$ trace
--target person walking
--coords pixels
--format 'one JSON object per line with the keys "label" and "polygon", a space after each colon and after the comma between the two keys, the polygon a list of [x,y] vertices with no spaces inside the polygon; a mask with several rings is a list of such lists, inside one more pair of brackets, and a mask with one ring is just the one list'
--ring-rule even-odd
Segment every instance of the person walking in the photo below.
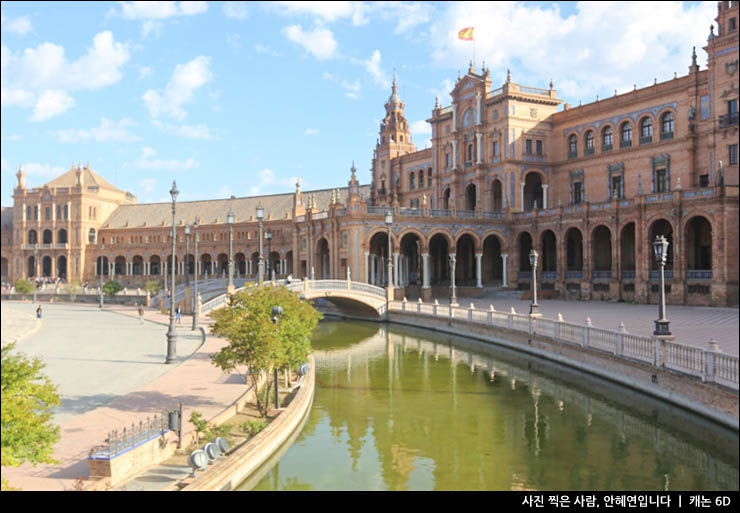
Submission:
{"label": "person walking", "polygon": [[41,305],[39,305],[36,311],[37,318],[41,319],[42,317],[42,309]]}
{"label": "person walking", "polygon": [[181,322],[181,308],[178,304],[176,311],[176,320],[177,324],[180,324]]}
{"label": "person walking", "polygon": [[140,323],[140,324],[144,325],[144,309],[142,304],[140,302],[138,308],[138,312]]}

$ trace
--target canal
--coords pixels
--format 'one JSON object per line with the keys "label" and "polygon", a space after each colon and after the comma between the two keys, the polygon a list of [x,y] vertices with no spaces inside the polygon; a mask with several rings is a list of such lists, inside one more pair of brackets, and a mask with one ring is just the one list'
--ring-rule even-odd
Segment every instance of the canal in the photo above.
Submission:
{"label": "canal", "polygon": [[535,358],[461,337],[390,324],[330,320],[320,323],[313,341],[317,371],[317,382],[313,406],[298,434],[277,461],[269,462],[239,487],[246,490],[738,490],[738,433],[613,383]]}

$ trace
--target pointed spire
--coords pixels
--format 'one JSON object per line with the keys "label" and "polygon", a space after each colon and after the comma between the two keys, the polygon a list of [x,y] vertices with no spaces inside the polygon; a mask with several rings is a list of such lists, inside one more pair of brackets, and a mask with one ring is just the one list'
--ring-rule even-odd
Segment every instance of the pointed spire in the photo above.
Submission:
{"label": "pointed spire", "polygon": [[474,71],[473,62],[471,58],[469,65],[469,73],[474,73],[475,69]]}
{"label": "pointed spire", "polygon": [[300,185],[300,180],[298,177],[296,180],[295,186],[296,184],[296,194],[300,193],[301,192]]}
{"label": "pointed spire", "polygon": [[551,78],[549,85],[549,89],[552,90],[554,89],[554,84],[552,79]]}
{"label": "pointed spire", "polygon": [[353,159],[352,163],[351,172],[351,179],[352,181],[356,181],[356,169],[355,164]]}
{"label": "pointed spire", "polygon": [[435,109],[440,109],[440,103],[438,95],[435,100]]}
{"label": "pointed spire", "polygon": [[694,45],[692,53],[692,66],[696,66],[697,64],[697,57],[696,52],[696,48]]}
{"label": "pointed spire", "polygon": [[512,80],[511,73],[510,69],[507,69],[507,83],[510,83]]}

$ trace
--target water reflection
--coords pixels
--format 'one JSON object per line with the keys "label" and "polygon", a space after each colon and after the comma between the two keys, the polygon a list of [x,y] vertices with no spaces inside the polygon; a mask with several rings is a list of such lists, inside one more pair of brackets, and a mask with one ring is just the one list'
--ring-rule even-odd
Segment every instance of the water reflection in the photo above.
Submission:
{"label": "water reflection", "polygon": [[485,347],[469,340],[404,327],[354,322],[322,322],[314,338],[317,384],[313,409],[300,435],[279,462],[255,488],[261,490],[641,490],[725,490],[738,488],[738,439],[737,434],[621,387],[507,350]]}

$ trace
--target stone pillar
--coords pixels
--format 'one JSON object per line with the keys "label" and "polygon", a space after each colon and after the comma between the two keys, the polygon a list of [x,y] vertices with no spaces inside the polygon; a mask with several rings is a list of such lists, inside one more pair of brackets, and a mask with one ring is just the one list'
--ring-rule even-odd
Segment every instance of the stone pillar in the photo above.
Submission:
{"label": "stone pillar", "polygon": [[548,206],[548,197],[547,195],[549,184],[542,184],[543,194],[543,203],[542,208],[547,210]]}
{"label": "stone pillar", "polygon": [[503,281],[502,285],[504,288],[508,287],[507,276],[507,262],[508,254],[501,254],[501,256],[503,260]]}
{"label": "stone pillar", "polygon": [[520,185],[520,207],[521,211],[524,211],[524,188],[525,184],[523,181]]}
{"label": "stone pillar", "polygon": [[393,253],[394,273],[394,280],[395,287],[401,287],[400,276],[401,276],[399,262],[399,253]]}
{"label": "stone pillar", "polygon": [[451,305],[455,306],[457,305],[456,300],[455,271],[456,269],[456,253],[451,253],[449,254],[451,273],[450,277],[451,295]]}
{"label": "stone pillar", "polygon": [[365,271],[365,281],[366,283],[370,283],[370,255],[369,251],[364,253],[365,257],[365,264],[366,262]]}
{"label": "stone pillar", "polygon": [[476,263],[476,288],[483,288],[482,281],[482,259],[483,253],[475,253]]}
{"label": "stone pillar", "polygon": [[430,258],[430,254],[426,253],[422,253],[423,269],[423,281],[422,288],[426,289],[430,288],[430,272],[429,266]]}
{"label": "stone pillar", "polygon": [[457,141],[453,139],[452,143],[453,145],[453,158],[452,167],[453,169],[457,168],[457,164],[458,160],[457,155]]}
{"label": "stone pillar", "polygon": [[369,258],[370,266],[370,283],[374,285],[376,285],[376,275],[375,271],[376,255],[373,254],[369,255],[370,259]]}
{"label": "stone pillar", "polygon": [[482,150],[481,140],[482,134],[478,132],[476,134],[477,160],[476,161],[477,164],[481,164]]}

